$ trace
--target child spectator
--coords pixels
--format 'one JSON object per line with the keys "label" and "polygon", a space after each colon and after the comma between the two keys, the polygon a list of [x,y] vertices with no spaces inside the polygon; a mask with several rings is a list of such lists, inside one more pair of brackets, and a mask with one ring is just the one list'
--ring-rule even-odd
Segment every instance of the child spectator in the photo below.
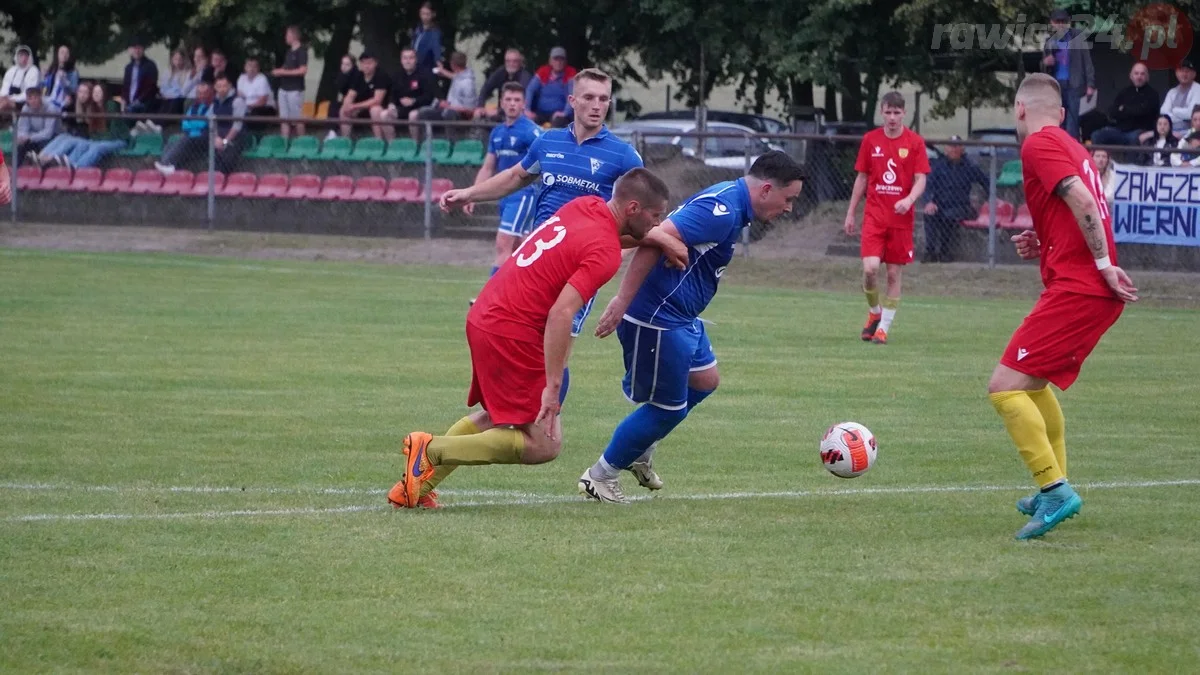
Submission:
{"label": "child spectator", "polygon": [[[302,40],[299,26],[289,26],[284,34],[288,47],[282,67],[273,69],[272,74],[278,80],[278,104],[279,116],[285,120],[302,120],[305,94],[305,80],[308,70],[308,51]],[[303,136],[305,132],[305,125],[299,122],[292,124],[285,122],[281,124],[281,136],[288,138],[293,127],[297,136]]]}
{"label": "child spectator", "polygon": [[1178,143],[1177,148],[1193,150],[1192,152],[1171,154],[1171,160],[1172,166],[1200,167],[1200,154],[1195,152],[1200,145],[1200,104],[1193,109],[1191,116],[1191,128]]}

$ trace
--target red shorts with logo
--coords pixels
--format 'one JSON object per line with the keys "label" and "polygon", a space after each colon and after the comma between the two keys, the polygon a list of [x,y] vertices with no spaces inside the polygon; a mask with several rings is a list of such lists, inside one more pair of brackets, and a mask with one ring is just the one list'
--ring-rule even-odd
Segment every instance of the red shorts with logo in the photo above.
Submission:
{"label": "red shorts with logo", "polygon": [[869,219],[864,219],[861,243],[861,258],[879,257],[884,264],[907,265],[913,261],[913,230],[909,228],[897,228],[883,226]]}
{"label": "red shorts with logo", "polygon": [[1115,297],[1101,297],[1047,289],[1042,294],[1031,312],[1014,333],[1001,359],[1001,364],[1032,377],[1046,379],[1062,390],[1069,388],[1077,378],[1083,363],[1105,333],[1118,319],[1124,308],[1124,303]]}
{"label": "red shorts with logo", "polygon": [[481,404],[496,425],[523,425],[535,422],[541,407],[541,396],[546,384],[543,345],[515,340],[487,332],[468,322],[466,329],[472,364],[472,381],[468,398],[468,406]]}

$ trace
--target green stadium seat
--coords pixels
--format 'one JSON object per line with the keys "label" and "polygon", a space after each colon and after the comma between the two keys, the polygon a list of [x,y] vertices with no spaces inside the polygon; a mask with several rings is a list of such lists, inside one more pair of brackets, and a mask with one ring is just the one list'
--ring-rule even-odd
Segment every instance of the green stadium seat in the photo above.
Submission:
{"label": "green stadium seat", "polygon": [[442,163],[453,165],[471,165],[478,166],[482,164],[484,157],[484,147],[481,141],[470,139],[458,141],[454,146],[453,151],[448,158],[446,158]]}
{"label": "green stadium seat", "polygon": [[9,129],[0,130],[0,152],[9,153],[12,151],[13,139],[13,131],[10,127]]}
{"label": "green stadium seat", "polygon": [[143,133],[133,138],[132,145],[121,151],[121,155],[132,157],[161,156],[165,142],[161,134]]}
{"label": "green stadium seat", "polygon": [[1000,175],[997,178],[997,187],[1020,187],[1023,183],[1022,164],[1020,160],[1013,160],[1003,164]]}
{"label": "green stadium seat", "polygon": [[316,158],[322,160],[344,160],[349,159],[352,153],[353,143],[350,138],[336,137],[325,141],[319,153]]}
{"label": "green stadium seat", "polygon": [[382,139],[372,138],[363,138],[358,141],[349,157],[350,160],[357,161],[375,161],[379,160],[385,155],[386,145]]}
{"label": "green stadium seat", "polygon": [[403,138],[391,141],[388,145],[382,157],[382,161],[397,162],[411,162],[417,151],[417,145],[415,141],[410,138]]}
{"label": "green stadium seat", "polygon": [[308,159],[316,159],[321,152],[319,139],[313,136],[301,136],[292,140],[285,153],[283,153],[282,158],[299,160]]}
{"label": "green stadium seat", "polygon": [[449,140],[445,139],[433,139],[424,141],[414,157],[408,161],[415,163],[424,163],[429,146],[432,146],[433,161],[436,163],[445,163],[450,156],[451,152],[451,145]]}
{"label": "green stadium seat", "polygon": [[261,138],[253,149],[246,151],[242,157],[253,159],[270,159],[283,157],[287,149],[288,144],[286,139],[278,135],[268,135]]}

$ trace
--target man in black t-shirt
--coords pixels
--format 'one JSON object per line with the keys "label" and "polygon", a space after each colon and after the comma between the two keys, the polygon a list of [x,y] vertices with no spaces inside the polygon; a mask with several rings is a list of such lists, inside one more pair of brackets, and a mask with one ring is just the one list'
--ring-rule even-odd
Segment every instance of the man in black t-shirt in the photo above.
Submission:
{"label": "man in black t-shirt", "polygon": [[[405,120],[417,121],[417,110],[433,103],[438,93],[438,84],[433,74],[419,71],[417,67],[417,56],[415,50],[406,47],[401,54],[402,72],[393,80],[389,98],[384,104],[371,109],[371,118],[384,121]],[[390,142],[395,136],[395,126],[388,124],[374,127],[376,137],[382,137]],[[409,127],[411,135],[415,140],[419,140],[418,127],[414,125]]]}
{"label": "man in black t-shirt", "polygon": [[[273,70],[271,74],[277,79],[278,86],[277,101],[279,116],[285,120],[300,120],[303,116],[303,106],[305,95],[305,78],[307,74],[308,51],[302,40],[299,26],[288,26],[285,34],[288,47],[282,66]],[[289,124],[285,121],[281,126],[281,134],[285,139],[290,136],[290,129],[294,126],[297,136],[302,136],[306,133],[304,123]]]}
{"label": "man in black t-shirt", "polygon": [[[364,51],[359,60],[360,73],[345,98],[341,107],[340,116],[343,120],[369,117],[372,108],[383,104],[387,97],[391,83],[387,75],[378,70],[377,58],[371,53]],[[353,125],[343,124],[341,128],[341,134],[346,137],[353,137]]]}

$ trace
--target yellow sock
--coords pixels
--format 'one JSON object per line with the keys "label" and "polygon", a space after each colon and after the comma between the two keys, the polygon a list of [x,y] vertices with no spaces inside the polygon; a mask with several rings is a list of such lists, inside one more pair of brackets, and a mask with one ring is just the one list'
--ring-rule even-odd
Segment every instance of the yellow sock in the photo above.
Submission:
{"label": "yellow sock", "polygon": [[[432,476],[422,484],[421,493],[422,497],[433,491],[446,477],[456,469],[456,465],[444,465],[436,467]],[[479,429],[471,420],[468,415],[459,420],[446,431],[445,436],[458,436],[471,435],[480,433]]]}
{"label": "yellow sock", "polygon": [[435,436],[428,446],[427,452],[430,462],[436,466],[506,464],[519,464],[525,446],[522,432],[509,428],[495,428],[476,434],[457,436]]}
{"label": "yellow sock", "polygon": [[864,288],[864,293],[871,312],[878,312],[880,306],[879,299],[880,293],[878,288],[867,290],[869,289]]}
{"label": "yellow sock", "polygon": [[1048,385],[1044,389],[1028,393],[1029,397],[1034,401],[1044,419],[1047,435],[1054,452],[1058,466],[1064,478],[1067,474],[1067,468],[1065,438],[1065,419],[1059,403],[1052,389]]}
{"label": "yellow sock", "polygon": [[1022,458],[1040,487],[1045,487],[1065,478],[1058,464],[1047,433],[1046,424],[1038,407],[1026,391],[1007,391],[990,394],[989,398],[1002,419]]}

